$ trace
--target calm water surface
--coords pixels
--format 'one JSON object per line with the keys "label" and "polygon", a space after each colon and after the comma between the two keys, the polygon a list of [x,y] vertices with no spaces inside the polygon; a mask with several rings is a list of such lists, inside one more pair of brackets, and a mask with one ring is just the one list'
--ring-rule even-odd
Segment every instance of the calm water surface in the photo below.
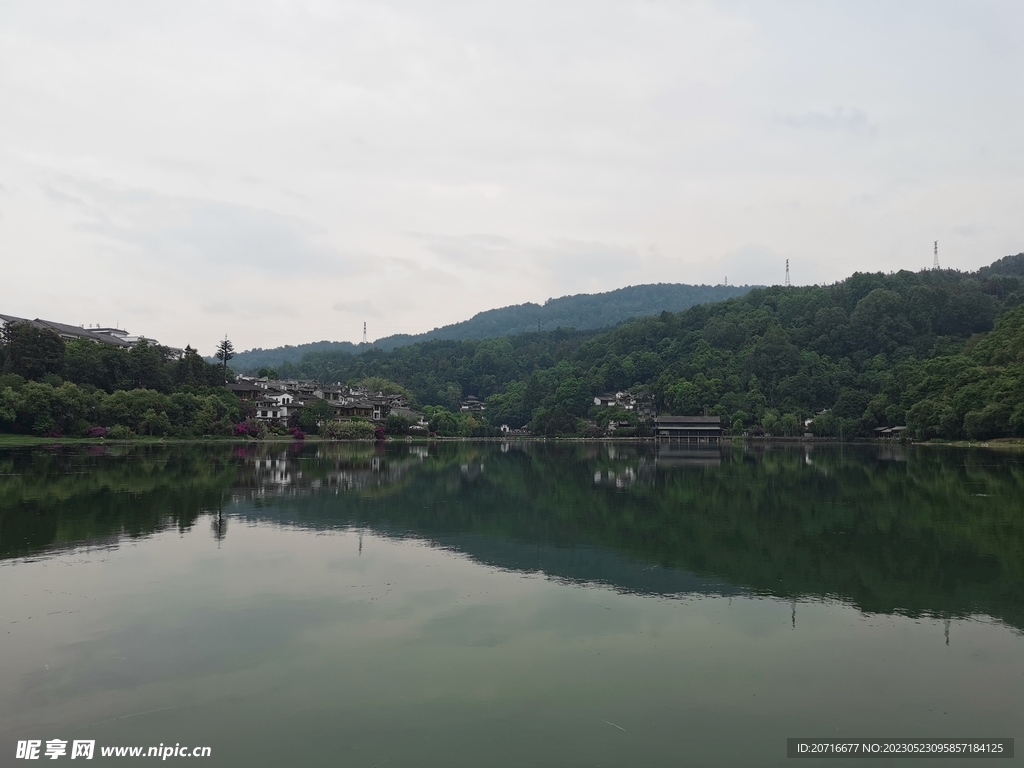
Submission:
{"label": "calm water surface", "polygon": [[[838,448],[692,451],[647,445],[486,444],[131,447],[0,451],[0,765],[13,764],[18,739],[95,739],[99,746],[209,745],[209,766],[782,766],[787,736],[998,737],[1024,738],[1024,465],[1021,458],[977,451]],[[154,762],[99,757],[97,763]],[[913,762],[951,766],[975,760]]]}

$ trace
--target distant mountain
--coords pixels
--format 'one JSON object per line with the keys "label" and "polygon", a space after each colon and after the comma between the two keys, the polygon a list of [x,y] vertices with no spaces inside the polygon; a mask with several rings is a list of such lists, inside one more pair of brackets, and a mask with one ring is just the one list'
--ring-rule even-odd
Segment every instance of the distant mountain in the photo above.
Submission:
{"label": "distant mountain", "polygon": [[[257,348],[236,353],[230,362],[230,367],[237,371],[247,373],[254,372],[263,367],[276,368],[286,362],[297,362],[308,352],[332,352],[337,351],[355,354],[372,346],[368,345],[359,345],[348,342],[337,342],[324,340],[300,345],[287,345],[280,347],[267,349]],[[207,361],[216,363],[216,358],[208,356]]]}
{"label": "distant mountain", "polygon": [[1024,277],[1024,253],[1004,257],[997,260],[990,265],[979,269],[978,272],[979,277],[988,279],[988,278],[1012,276]]}
{"label": "distant mountain", "polygon": [[720,301],[741,296],[755,286],[718,286],[659,283],[626,287],[608,292],[593,294],[580,294],[547,300],[544,304],[526,303],[482,312],[465,321],[442,327],[417,335],[399,334],[382,338],[369,345],[325,341],[268,349],[255,349],[237,353],[231,362],[231,367],[242,372],[254,371],[261,367],[275,368],[286,362],[297,362],[308,352],[340,351],[355,354],[372,347],[388,351],[398,347],[434,339],[461,341],[515,335],[523,332],[564,328],[587,330],[609,327],[629,319],[659,314],[664,311],[678,312],[695,305]]}

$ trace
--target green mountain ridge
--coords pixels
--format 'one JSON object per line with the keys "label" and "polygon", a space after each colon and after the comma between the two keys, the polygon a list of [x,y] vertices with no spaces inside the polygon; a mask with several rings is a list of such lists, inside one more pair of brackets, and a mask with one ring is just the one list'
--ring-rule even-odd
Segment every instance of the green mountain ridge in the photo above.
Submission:
{"label": "green mountain ridge", "polygon": [[275,368],[287,362],[297,363],[306,353],[339,352],[358,354],[373,348],[386,351],[428,340],[467,340],[513,336],[526,332],[573,328],[580,330],[591,330],[613,326],[629,319],[657,314],[663,311],[677,312],[697,304],[719,301],[739,296],[751,290],[751,286],[717,286],[658,283],[631,286],[596,294],[578,294],[550,299],[543,304],[527,303],[498,308],[478,313],[468,320],[434,329],[420,334],[396,334],[376,340],[372,344],[326,341],[267,349],[257,348],[237,353],[231,363],[233,369],[244,373],[254,372],[262,367]]}
{"label": "green mountain ridge", "polygon": [[[879,428],[906,426],[905,435],[918,439],[985,440],[1024,434],[1024,274],[1024,253],[973,272],[943,270],[857,274],[829,286],[755,288],[739,297],[624,322],[609,329],[556,328],[493,338],[461,340],[432,339],[386,351],[376,347],[356,355],[337,351],[307,352],[298,363],[282,363],[280,376],[366,384],[375,391],[402,391],[426,415],[432,431],[443,436],[491,436],[506,424],[544,435],[650,435],[651,424],[640,420],[637,411],[595,405],[595,395],[626,390],[660,414],[713,414],[733,433],[851,438],[874,436]],[[222,386],[230,371],[206,363],[190,348],[183,357],[163,347],[140,344],[131,350],[107,348],[85,339],[66,343],[56,333],[17,323],[6,326],[0,338],[0,431],[38,435],[151,436],[263,435],[269,427],[254,420],[255,409]],[[484,401],[484,411],[463,412],[460,406],[469,395]],[[316,420],[287,427],[332,427]],[[402,435],[402,424],[389,422],[387,427]]]}
{"label": "green mountain ridge", "polygon": [[[633,320],[608,330],[560,330],[481,340],[431,340],[386,351],[377,349],[354,355],[332,352],[308,354],[298,363],[282,365],[280,375],[352,382],[375,376],[404,385],[421,405],[458,411],[461,399],[471,394],[486,401],[486,413],[473,416],[428,412],[435,430],[443,434],[473,434],[505,424],[545,434],[587,433],[586,420],[602,429],[614,410],[593,406],[594,394],[625,389],[652,398],[660,413],[718,415],[735,430],[763,430],[775,435],[870,436],[877,427],[907,425],[916,438],[983,439],[1024,434],[1024,371],[1019,360],[1024,334],[1024,253],[971,273],[951,270],[857,274],[830,286],[757,288],[725,301]],[[632,413],[615,413],[615,417],[642,428]]]}

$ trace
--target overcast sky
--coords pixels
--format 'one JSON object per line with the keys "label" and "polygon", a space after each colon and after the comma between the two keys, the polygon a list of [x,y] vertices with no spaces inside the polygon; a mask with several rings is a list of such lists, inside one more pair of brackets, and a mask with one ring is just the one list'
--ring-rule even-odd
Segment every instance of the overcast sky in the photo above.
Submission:
{"label": "overcast sky", "polygon": [[795,284],[835,281],[856,270],[920,269],[931,264],[934,239],[943,265],[969,270],[1024,249],[1024,45],[1024,2],[1003,2],[602,2],[453,2],[368,0],[352,2],[2,0],[0,12],[0,313],[120,327],[208,354],[225,332],[240,349],[321,340],[359,340],[365,319],[371,337],[427,330],[493,307],[649,282],[781,284],[787,257]]}

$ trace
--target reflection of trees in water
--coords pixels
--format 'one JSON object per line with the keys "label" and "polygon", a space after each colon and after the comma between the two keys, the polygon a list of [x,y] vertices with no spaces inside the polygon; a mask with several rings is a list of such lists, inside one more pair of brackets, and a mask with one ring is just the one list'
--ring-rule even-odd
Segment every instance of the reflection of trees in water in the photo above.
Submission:
{"label": "reflection of trees in water", "polygon": [[158,446],[126,446],[104,447],[90,446],[88,450],[73,448],[45,449],[17,449],[0,451],[0,557],[26,556],[43,550],[111,540],[122,536],[137,537],[172,528],[185,531],[207,510],[216,509],[226,499],[235,471],[230,454],[221,446],[193,446],[186,450],[171,450]]}
{"label": "reflection of trees in water", "polygon": [[215,540],[220,544],[226,538],[228,523],[228,519],[223,513],[223,509],[219,507],[216,511],[210,513],[211,531]]}
{"label": "reflection of trees in water", "polygon": [[[593,443],[507,443],[387,444],[339,444],[222,446],[128,447],[97,456],[81,450],[0,452],[0,557],[17,557],[49,549],[191,527],[201,514],[210,514],[212,535],[224,539],[229,513],[313,528],[350,527],[430,539],[498,567],[543,571],[559,578],[598,580],[625,589],[661,593],[693,588],[727,595],[739,588],[795,599],[836,595],[870,611],[965,615],[980,611],[1024,627],[1024,520],[1018,503],[1024,489],[1024,468],[1018,461],[988,453],[876,447],[864,450],[826,446],[784,449],[764,445],[689,452],[678,446]],[[697,586],[671,573],[693,573]]]}
{"label": "reflection of trees in water", "polygon": [[[466,473],[445,467],[439,456],[385,504],[356,495],[336,502],[315,496],[285,501],[277,511],[295,523],[319,527],[356,524],[388,533],[422,536],[465,551],[483,562],[575,578],[571,565],[562,573],[509,552],[496,552],[493,542],[531,542],[556,548],[602,547],[637,562],[686,571],[790,599],[839,596],[869,611],[966,615],[981,611],[1024,627],[1024,523],[1018,503],[1024,484],[1020,463],[991,454],[950,451],[819,447],[722,449],[717,457],[673,455],[664,463],[654,446],[634,445],[613,454],[600,445],[533,444],[518,450],[497,448],[486,459],[487,472],[467,483]],[[639,479],[628,485],[613,480],[633,476]]]}

